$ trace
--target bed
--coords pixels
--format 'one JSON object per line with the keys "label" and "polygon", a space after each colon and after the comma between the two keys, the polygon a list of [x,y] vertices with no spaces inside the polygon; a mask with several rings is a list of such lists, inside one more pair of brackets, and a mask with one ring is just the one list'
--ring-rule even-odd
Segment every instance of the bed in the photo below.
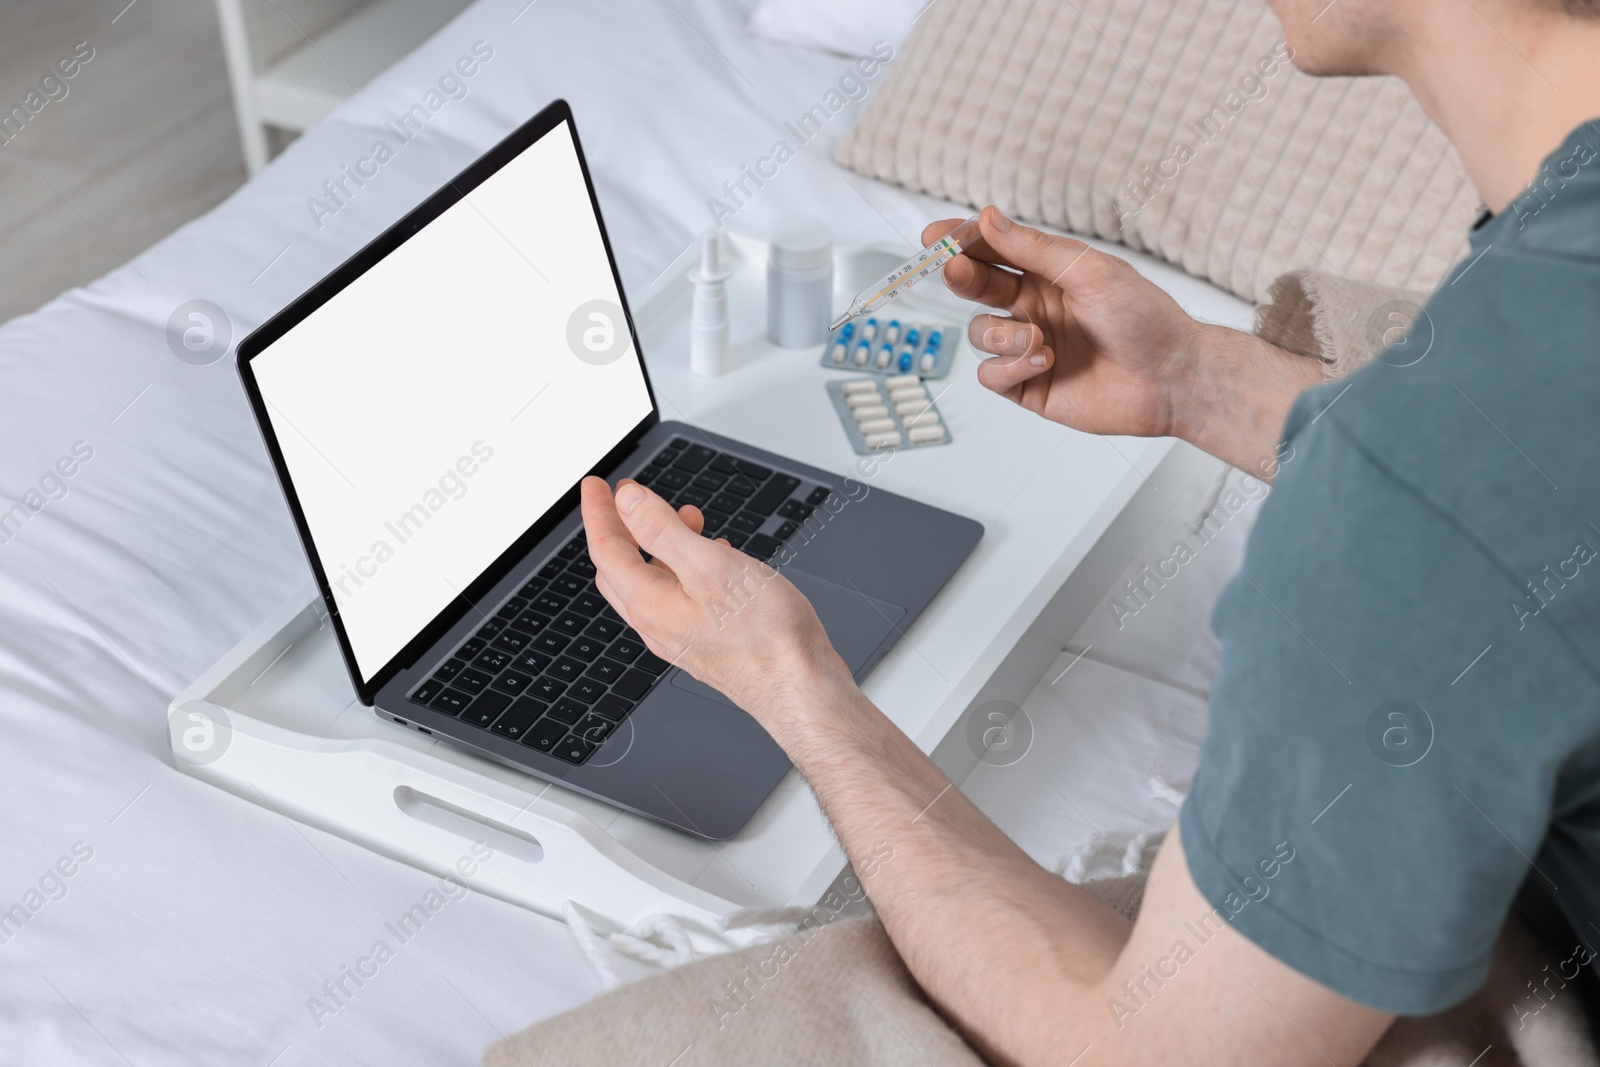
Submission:
{"label": "bed", "polygon": [[[768,150],[779,128],[830,88],[852,61],[823,51],[757,40],[744,29],[749,0],[645,0],[600,4],[482,0],[309,131],[227,202],[106,276],[0,328],[6,418],[0,421],[0,505],[20,504],[0,527],[0,790],[7,816],[0,906],[0,1042],[9,1063],[474,1064],[491,1041],[592,996],[601,986],[562,924],[474,893],[453,899],[401,939],[387,925],[438,888],[435,879],[198,782],[173,768],[165,740],[167,701],[307,580],[305,563],[229,360],[199,366],[174,356],[168,320],[186,302],[205,299],[225,308],[233,338],[241,337],[553,97],[566,96],[577,114],[626,285],[644,287],[713,219],[706,201]],[[1207,600],[1236,557],[1236,544],[1210,553],[1205,576],[1117,635],[1061,635],[1064,670],[1027,704],[1039,725],[1038,780],[982,766],[967,786],[1043,862],[1070,873],[1149,842],[1148,831],[1167,823],[1192,763],[1214,651],[1202,635]],[[842,112],[734,212],[737,226],[756,232],[795,211],[819,215],[861,240],[912,243],[924,222],[955,209],[843,171],[829,153],[851,118]],[[1138,262],[1203,318],[1248,322],[1244,303],[1149,260]],[[423,104],[426,124],[360,185],[344,178],[400,113]],[[432,112],[427,97],[466,55],[476,70]],[[1064,804],[1047,768],[1081,763]],[[1135,710],[1085,719],[1083,710],[1109,701]]]}

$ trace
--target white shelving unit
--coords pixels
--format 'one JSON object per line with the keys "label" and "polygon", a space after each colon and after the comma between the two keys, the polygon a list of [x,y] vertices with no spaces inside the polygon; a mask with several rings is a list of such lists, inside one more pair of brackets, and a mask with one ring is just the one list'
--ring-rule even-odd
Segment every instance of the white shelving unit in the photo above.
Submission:
{"label": "white shelving unit", "polygon": [[[267,127],[299,132],[413,49],[467,6],[468,0],[372,0],[309,37],[258,71],[243,0],[215,0],[247,170],[253,175],[266,164],[269,154]],[[289,18],[274,4],[278,17]]]}

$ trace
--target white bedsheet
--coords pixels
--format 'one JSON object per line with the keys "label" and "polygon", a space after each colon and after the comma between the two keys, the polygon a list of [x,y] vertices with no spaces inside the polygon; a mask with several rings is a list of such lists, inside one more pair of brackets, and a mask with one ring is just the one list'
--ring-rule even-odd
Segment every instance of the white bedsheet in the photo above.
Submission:
{"label": "white bedsheet", "polygon": [[[0,1060],[25,1064],[224,1063],[243,1065],[473,1063],[496,1037],[583,1000],[599,987],[560,924],[473,893],[445,907],[405,943],[384,927],[433,888],[433,879],[179,774],[167,754],[164,708],[176,693],[305,580],[306,567],[229,360],[201,368],[178,361],[165,343],[166,320],[180,303],[202,297],[225,307],[239,338],[551,99],[572,101],[627,285],[636,289],[655,277],[708,221],[705,200],[784,135],[783,123],[823,99],[849,61],[748,37],[742,0],[483,0],[318,125],[232,199],[110,275],[0,329],[0,507],[23,499],[64,456],[91,454],[0,548],[0,800],[7,824],[0,851],[0,910],[40,905],[0,946]],[[794,210],[826,216],[844,239],[911,242],[938,205],[840,172],[829,149],[851,118],[843,113],[737,213],[737,226],[755,230]],[[319,227],[306,202],[369,150],[384,123],[417,102],[479,40],[495,53],[420,135]],[[382,939],[394,953],[359,987],[343,976]],[[76,848],[80,858],[58,882],[46,873]],[[315,1018],[310,997],[339,1010]],[[1205,286],[1186,289],[1204,308]],[[323,986],[344,979],[335,1001]]]}

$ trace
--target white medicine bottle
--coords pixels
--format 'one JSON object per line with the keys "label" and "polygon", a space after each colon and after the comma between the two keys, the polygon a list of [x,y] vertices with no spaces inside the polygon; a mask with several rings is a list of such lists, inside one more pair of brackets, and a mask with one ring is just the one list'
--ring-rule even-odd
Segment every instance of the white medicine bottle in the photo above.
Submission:
{"label": "white medicine bottle", "polygon": [[833,242],[831,228],[821,221],[809,218],[793,218],[780,223],[773,231],[769,252],[767,274],[767,337],[775,344],[785,347],[801,348],[821,345],[826,338],[828,325],[832,318],[833,276]]}

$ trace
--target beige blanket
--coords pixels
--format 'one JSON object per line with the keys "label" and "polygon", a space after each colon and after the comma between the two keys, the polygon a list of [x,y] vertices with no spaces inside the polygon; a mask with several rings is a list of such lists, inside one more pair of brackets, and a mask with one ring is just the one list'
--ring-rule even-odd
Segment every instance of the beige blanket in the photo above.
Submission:
{"label": "beige blanket", "polygon": [[[781,940],[702,960],[608,993],[573,1011],[548,1019],[487,1050],[485,1067],[741,1067],[748,1064],[886,1065],[892,1067],[981,1067],[982,1061],[930,1006],[875,918],[809,923]],[[1497,946],[1489,978],[1481,992],[1443,1014],[1399,1020],[1367,1060],[1372,1067],[1600,1067],[1577,996],[1534,1000],[1525,979],[1557,969],[1562,958],[1513,914]],[[1386,342],[1418,343],[1427,323],[1418,313],[1424,295],[1345,281],[1331,275],[1302,271],[1279,278],[1258,313],[1257,332],[1273,343],[1324,363],[1331,377],[1348,373],[1374,358]],[[1139,876],[1086,884],[1103,901],[1132,918],[1139,905],[1143,885]]]}

